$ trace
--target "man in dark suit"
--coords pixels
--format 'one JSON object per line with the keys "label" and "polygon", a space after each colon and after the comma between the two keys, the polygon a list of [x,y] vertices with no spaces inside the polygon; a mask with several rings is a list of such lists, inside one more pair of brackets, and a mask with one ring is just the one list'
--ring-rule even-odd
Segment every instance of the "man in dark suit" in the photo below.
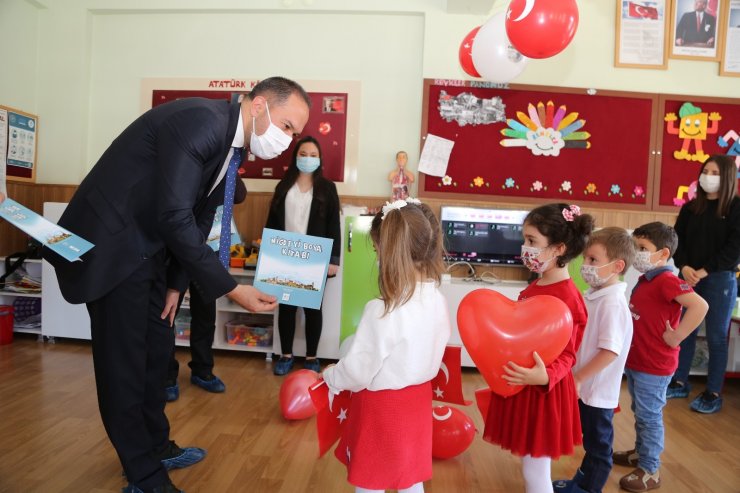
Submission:
{"label": "man in dark suit", "polygon": [[714,44],[716,28],[716,18],[705,11],[707,6],[707,0],[694,0],[694,11],[684,13],[681,18],[677,26],[675,44],[678,46],[693,46],[709,48],[713,48]]}
{"label": "man in dark suit", "polygon": [[210,213],[211,196],[224,197],[227,170],[240,159],[242,149],[248,144],[251,152],[265,159],[274,158],[287,148],[294,136],[300,133],[308,120],[310,99],[301,86],[287,79],[275,77],[260,82],[241,103],[192,98],[161,105],[143,114],[115,139],[78,188],[58,223],[96,245],[78,262],[68,262],[47,249],[43,255],[55,268],[63,296],[69,303],[86,303],[91,320],[92,346],[99,406],[104,427],[121,461],[129,483],[124,493],[152,493],[180,491],[169,480],[167,469],[188,466],[202,459],[206,451],[194,447],[182,449],[169,439],[169,424],[165,414],[165,378],[175,336],[172,325],[180,293],[190,279],[206,303],[224,295],[251,311],[273,311],[276,299],[246,285],[238,285],[207,245],[199,225]]}

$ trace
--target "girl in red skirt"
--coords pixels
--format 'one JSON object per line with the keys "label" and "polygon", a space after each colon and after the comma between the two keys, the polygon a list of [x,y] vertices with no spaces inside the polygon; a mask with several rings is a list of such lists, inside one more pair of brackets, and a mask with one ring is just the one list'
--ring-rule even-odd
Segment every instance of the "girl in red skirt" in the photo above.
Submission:
{"label": "girl in red skirt", "polygon": [[571,311],[573,318],[573,329],[570,340],[558,358],[549,365],[545,365],[537,353],[533,355],[536,365],[531,368],[521,367],[511,362],[505,367],[506,374],[502,377],[512,385],[524,385],[524,390],[507,398],[492,393],[483,439],[496,444],[522,458],[522,467],[527,493],[553,493],[550,471],[551,459],[572,454],[574,446],[581,443],[581,429],[576,390],[571,371],[587,319],[584,300],[570,277],[567,267],[568,262],[581,253],[593,228],[593,219],[590,215],[582,214],[577,206],[565,204],[550,204],[533,209],[525,219],[523,226],[524,243],[522,247],[522,259],[525,266],[542,276],[520,293],[519,300],[538,295],[552,295],[564,301]]}
{"label": "girl in red skirt", "polygon": [[396,490],[403,492],[423,492],[423,482],[432,477],[432,391],[430,381],[438,373],[445,347],[450,335],[450,323],[446,300],[438,289],[443,266],[443,250],[440,224],[429,207],[412,198],[387,204],[373,219],[370,235],[378,255],[380,299],[368,301],[347,355],[335,365],[324,369],[323,377],[333,395],[345,390],[353,392],[345,428],[335,452],[336,457],[347,466],[349,483],[355,486],[357,492]]}

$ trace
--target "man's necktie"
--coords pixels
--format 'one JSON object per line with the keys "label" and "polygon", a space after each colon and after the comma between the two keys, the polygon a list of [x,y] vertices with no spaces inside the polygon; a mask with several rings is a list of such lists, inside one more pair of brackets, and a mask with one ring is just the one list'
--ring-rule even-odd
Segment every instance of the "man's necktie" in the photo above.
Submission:
{"label": "man's necktie", "polygon": [[697,12],[696,19],[696,29],[697,33],[700,32],[701,28],[701,15],[698,13]]}
{"label": "man's necktie", "polygon": [[237,170],[241,162],[242,154],[243,149],[235,147],[226,172],[225,181],[224,203],[223,207],[219,245],[219,259],[223,266],[228,269],[229,265],[231,240],[231,222],[236,184],[236,178]]}

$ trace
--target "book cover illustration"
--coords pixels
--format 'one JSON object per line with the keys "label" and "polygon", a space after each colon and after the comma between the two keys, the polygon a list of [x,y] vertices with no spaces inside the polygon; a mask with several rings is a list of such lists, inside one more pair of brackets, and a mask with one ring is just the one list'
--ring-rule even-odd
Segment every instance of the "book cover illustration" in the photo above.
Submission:
{"label": "book cover illustration", "polygon": [[69,261],[78,261],[82,255],[95,246],[91,243],[63,228],[53,223],[12,199],[7,198],[0,205],[0,218],[5,219],[10,223]]}
{"label": "book cover illustration", "polygon": [[317,309],[321,306],[331,253],[333,240],[331,239],[281,231],[264,228],[262,236],[262,240],[255,274],[254,287],[266,293],[276,296],[279,303]]}

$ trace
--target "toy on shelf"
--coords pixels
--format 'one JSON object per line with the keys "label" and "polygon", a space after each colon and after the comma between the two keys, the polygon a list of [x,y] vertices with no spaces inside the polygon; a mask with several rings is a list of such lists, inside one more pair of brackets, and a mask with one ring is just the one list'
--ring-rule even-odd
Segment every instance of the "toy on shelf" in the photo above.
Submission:
{"label": "toy on shelf", "polygon": [[241,314],[225,324],[226,330],[226,339],[228,344],[235,345],[258,347],[268,347],[272,345],[273,331],[273,322],[272,315],[262,314]]}
{"label": "toy on shelf", "polygon": [[252,242],[249,255],[245,256],[243,267],[245,269],[255,269],[257,264],[261,242],[261,237],[260,239],[254,240]]}

